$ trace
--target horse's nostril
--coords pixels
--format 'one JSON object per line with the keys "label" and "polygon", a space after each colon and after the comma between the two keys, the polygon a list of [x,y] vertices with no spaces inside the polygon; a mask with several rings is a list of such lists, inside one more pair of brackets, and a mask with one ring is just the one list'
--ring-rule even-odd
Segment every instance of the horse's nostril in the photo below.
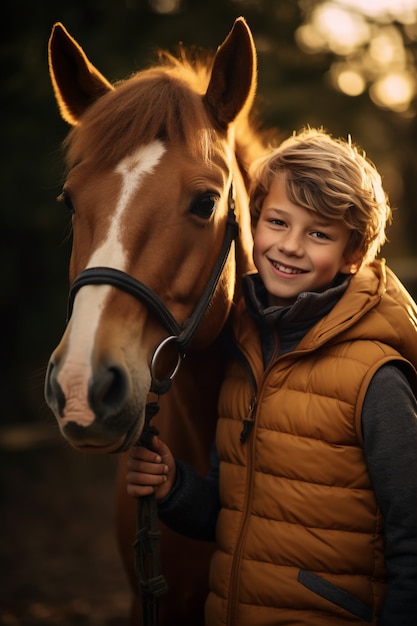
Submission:
{"label": "horse's nostril", "polygon": [[49,361],[45,382],[44,394],[47,403],[54,412],[56,414],[63,415],[66,402],[65,396],[61,387],[58,382],[56,373],[57,369],[52,361]]}
{"label": "horse's nostril", "polygon": [[129,387],[126,374],[121,368],[113,367],[109,369],[110,380],[103,397],[103,401],[106,405],[119,407],[120,403],[124,403],[128,395]]}
{"label": "horse's nostril", "polygon": [[95,375],[90,385],[89,392],[89,402],[90,406],[98,418],[104,419],[118,413],[120,409],[124,406],[129,396],[130,387],[127,374],[123,368],[119,366],[111,366],[102,369]]}

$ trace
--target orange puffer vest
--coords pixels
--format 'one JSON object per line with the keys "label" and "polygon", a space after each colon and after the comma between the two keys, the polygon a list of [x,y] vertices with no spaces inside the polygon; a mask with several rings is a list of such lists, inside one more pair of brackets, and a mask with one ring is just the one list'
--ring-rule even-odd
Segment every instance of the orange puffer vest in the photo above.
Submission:
{"label": "orange puffer vest", "polygon": [[417,354],[416,311],[413,303],[389,271],[387,279],[383,262],[376,262],[353,277],[346,292],[330,313],[309,331],[295,351],[276,358],[264,371],[258,330],[241,303],[238,308],[234,326],[237,344],[249,363],[257,388],[256,408],[250,416],[252,427],[246,443],[240,441],[243,423],[254,400],[248,375],[238,362],[233,362],[228,369],[219,402],[219,418],[216,441],[220,459],[220,492],[222,507],[217,526],[218,549],[213,558],[210,573],[211,590],[206,607],[206,626],[327,626],[376,623],[384,595],[385,575],[382,532],[383,522],[368,475],[362,446],[361,409],[369,381],[380,366],[391,361],[401,362],[415,390]]}

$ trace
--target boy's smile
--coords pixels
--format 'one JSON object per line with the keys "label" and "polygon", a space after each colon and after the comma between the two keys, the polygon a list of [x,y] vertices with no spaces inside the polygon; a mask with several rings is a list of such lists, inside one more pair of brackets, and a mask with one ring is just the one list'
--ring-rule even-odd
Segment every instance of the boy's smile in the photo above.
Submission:
{"label": "boy's smile", "polygon": [[347,261],[344,255],[349,239],[350,229],[340,220],[330,220],[291,202],[287,196],[284,175],[277,175],[271,185],[270,190],[263,203],[259,220],[254,231],[254,262],[269,294],[271,304],[280,305],[292,304],[300,293],[307,291],[321,291],[330,286],[339,272],[350,273],[355,270],[352,261]]}

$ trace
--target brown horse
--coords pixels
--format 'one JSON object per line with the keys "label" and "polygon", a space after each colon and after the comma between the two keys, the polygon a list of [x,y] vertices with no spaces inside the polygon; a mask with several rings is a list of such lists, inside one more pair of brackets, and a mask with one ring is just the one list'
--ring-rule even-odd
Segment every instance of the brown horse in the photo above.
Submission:
{"label": "brown horse", "polygon": [[[252,245],[247,196],[247,166],[264,150],[264,141],[248,120],[256,89],[256,53],[251,33],[243,18],[238,18],[226,39],[212,59],[190,59],[183,49],[178,59],[163,52],[159,64],[113,86],[101,75],[60,22],[54,26],[49,45],[49,65],[53,87],[62,117],[72,126],[65,143],[68,172],[61,197],[72,215],[73,239],[69,280],[74,284],[65,334],[50,359],[45,386],[46,397],[63,434],[77,450],[121,453],[117,505],[119,546],[134,591],[136,587],[132,547],[136,522],[136,502],[126,494],[125,451],[136,442],[143,428],[145,407],[152,391],[169,391],[160,397],[160,411],[155,420],[163,438],[170,444],[175,455],[194,465],[201,474],[207,471],[209,450],[214,434],[218,389],[222,374],[222,356],[219,335],[240,292],[240,277],[252,268]],[[211,545],[193,542],[162,529],[162,569],[169,587],[161,606],[161,624],[202,624]],[[239,228],[198,328],[181,348],[176,340],[193,316],[221,251],[230,218],[230,196],[233,191]],[[140,623],[137,592],[132,607],[132,623]],[[185,354],[174,380],[170,381]],[[142,292],[153,296],[141,299]]]}

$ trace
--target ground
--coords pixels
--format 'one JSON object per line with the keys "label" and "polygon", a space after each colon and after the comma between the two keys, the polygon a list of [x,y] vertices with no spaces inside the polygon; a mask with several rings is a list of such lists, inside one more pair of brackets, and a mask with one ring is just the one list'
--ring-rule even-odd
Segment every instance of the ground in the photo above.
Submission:
{"label": "ground", "polygon": [[0,519],[0,626],[126,626],[130,597],[128,585],[118,556],[114,527],[114,483],[117,461],[115,457],[83,455],[71,449],[59,434],[54,424],[42,424],[0,428],[0,489],[2,508]]}

